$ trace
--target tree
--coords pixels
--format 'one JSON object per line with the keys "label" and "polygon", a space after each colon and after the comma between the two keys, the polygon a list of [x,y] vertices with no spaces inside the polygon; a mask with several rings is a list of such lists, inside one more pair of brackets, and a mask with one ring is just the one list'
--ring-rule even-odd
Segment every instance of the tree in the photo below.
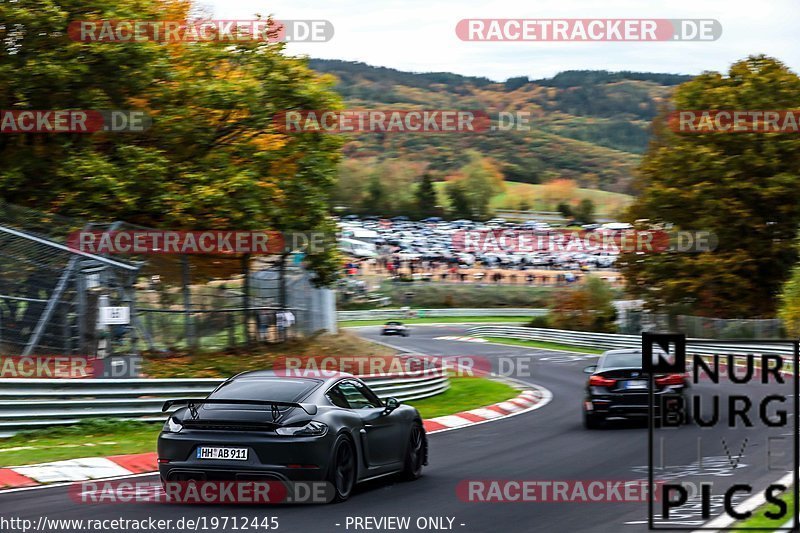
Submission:
{"label": "tree", "polygon": [[800,265],[796,265],[792,270],[790,278],[784,285],[780,297],[780,302],[777,315],[781,320],[789,337],[794,338],[800,337]]}
{"label": "tree", "polygon": [[[655,224],[672,223],[676,229],[712,231],[720,244],[713,252],[624,255],[619,262],[631,294],[645,299],[649,307],[671,312],[679,308],[699,315],[725,318],[774,316],[779,289],[797,260],[797,250],[792,244],[800,219],[800,141],[796,134],[720,133],[682,135],[671,131],[662,116],[653,121],[654,139],[642,163],[635,185],[641,193],[627,213],[628,220],[646,219]],[[732,65],[727,75],[715,72],[705,73],[678,87],[673,98],[677,110],[719,109],[794,109],[800,99],[800,78],[777,60],[763,56],[753,56]]]}
{"label": "tree", "polygon": [[[0,21],[14,21],[13,27],[4,24],[0,52],[0,109],[137,109],[152,117],[152,127],[144,133],[47,134],[33,133],[0,136],[0,192],[3,200],[58,214],[91,219],[118,219],[149,227],[183,229],[266,229],[321,232],[330,240],[336,231],[327,218],[342,142],[338,136],[309,133],[289,134],[276,127],[275,116],[288,109],[341,109],[341,99],[333,90],[334,79],[309,70],[306,59],[285,56],[283,43],[237,41],[223,45],[214,42],[176,43],[138,42],[134,44],[101,43],[70,41],[63,33],[72,20],[184,20],[190,18],[190,3],[178,0],[92,0],[90,7],[85,1],[67,0],[55,4],[44,1],[0,3]],[[335,245],[310,251],[305,258],[320,284],[332,282],[339,268]]]}
{"label": "tree", "polygon": [[573,219],[573,213],[572,209],[568,203],[564,202],[560,202],[557,207],[557,211],[566,219]]}
{"label": "tree", "polygon": [[591,199],[585,198],[580,201],[580,202],[577,208],[573,212],[576,219],[586,224],[591,224],[595,222],[595,207],[594,203]]}
{"label": "tree", "polygon": [[492,215],[490,204],[492,197],[501,192],[505,186],[502,173],[496,165],[490,159],[482,157],[476,152],[469,152],[469,162],[461,168],[459,180],[463,183],[462,192],[466,196],[473,215],[479,219],[490,219]]}
{"label": "tree", "polygon": [[422,177],[415,194],[416,198],[417,208],[420,218],[423,218],[436,215],[438,214],[436,189],[434,187],[432,178],[430,174],[426,172]]}
{"label": "tree", "polygon": [[371,214],[380,215],[386,215],[385,202],[386,196],[386,192],[379,172],[373,172],[370,178],[364,202],[364,211]]}
{"label": "tree", "polygon": [[468,197],[464,189],[464,186],[461,181],[452,181],[447,183],[446,188],[446,192],[449,198],[451,216],[454,218],[466,218],[468,219],[473,217],[473,211]]}
{"label": "tree", "polygon": [[549,315],[549,321],[553,328],[560,329],[569,329],[582,331],[615,332],[616,309],[613,305],[614,293],[609,284],[601,278],[594,276],[587,276],[583,285],[576,288],[558,292],[556,296],[555,302]]}

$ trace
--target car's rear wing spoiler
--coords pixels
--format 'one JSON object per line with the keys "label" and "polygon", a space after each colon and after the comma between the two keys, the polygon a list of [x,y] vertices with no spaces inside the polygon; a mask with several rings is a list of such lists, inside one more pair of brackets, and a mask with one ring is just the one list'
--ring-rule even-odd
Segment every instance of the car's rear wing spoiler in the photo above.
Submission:
{"label": "car's rear wing spoiler", "polygon": [[166,412],[171,407],[178,405],[187,405],[193,412],[197,405],[204,404],[241,405],[269,406],[274,410],[280,407],[300,408],[308,414],[314,416],[317,412],[317,406],[313,404],[303,403],[263,400],[231,399],[173,399],[165,402],[162,408],[162,412]]}

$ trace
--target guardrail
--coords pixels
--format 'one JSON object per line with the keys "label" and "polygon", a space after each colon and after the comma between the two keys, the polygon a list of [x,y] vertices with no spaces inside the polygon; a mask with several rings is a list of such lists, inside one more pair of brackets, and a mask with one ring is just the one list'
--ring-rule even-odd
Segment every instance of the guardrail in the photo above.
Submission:
{"label": "guardrail", "polygon": [[[569,220],[557,211],[526,211],[503,209],[498,209],[494,213],[496,217],[503,218],[510,220],[523,221],[533,220],[547,222],[563,223]],[[595,217],[598,222],[613,222],[612,219],[605,217]]]}
{"label": "guardrail", "polygon": [[[225,380],[213,378],[196,378],[192,379],[7,379],[0,381],[0,436],[9,436],[21,430],[74,424],[85,418],[95,418],[136,419],[146,421],[164,421],[167,415],[160,410],[166,400],[194,396],[204,397]],[[402,401],[418,400],[439,394],[450,388],[445,368],[433,368],[417,375],[404,377],[360,376],[382,399],[393,396]]]}
{"label": "guardrail", "polygon": [[430,317],[472,317],[495,316],[519,316],[526,317],[543,316],[548,313],[548,309],[526,308],[444,308],[442,309],[391,309],[344,311],[337,311],[337,317],[338,321],[353,320],[377,320]]}
{"label": "guardrail", "polygon": [[[480,326],[467,330],[470,335],[493,337],[502,337],[523,340],[531,340],[552,342],[562,344],[606,350],[624,348],[641,348],[641,335],[632,335],[586,332],[541,328],[514,327],[508,326]],[[728,342],[715,344],[713,340],[705,339],[695,339],[689,338],[687,342],[687,352],[703,355],[734,353],[748,353],[771,354],[786,356],[793,356],[793,349],[789,340],[784,344],[768,344],[757,341],[751,342]]]}

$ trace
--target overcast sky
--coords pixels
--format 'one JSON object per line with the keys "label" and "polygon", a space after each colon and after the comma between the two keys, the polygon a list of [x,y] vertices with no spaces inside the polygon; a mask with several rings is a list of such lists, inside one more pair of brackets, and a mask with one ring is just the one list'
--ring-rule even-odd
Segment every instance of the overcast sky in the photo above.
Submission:
{"label": "overcast sky", "polygon": [[[255,13],[272,14],[277,19],[327,19],[333,24],[336,36],[328,43],[291,43],[287,50],[289,54],[354,61],[416,72],[444,71],[503,80],[509,77],[526,75],[532,78],[549,77],[563,70],[584,69],[626,70],[694,74],[707,70],[725,70],[732,62],[752,54],[764,53],[781,59],[796,72],[800,72],[800,47],[797,27],[798,0],[617,0],[384,0],[274,0],[267,2],[252,0],[196,0],[218,19],[251,19]],[[585,18],[687,18],[718,19],[723,29],[721,39],[711,42],[464,42],[456,38],[455,27],[458,21],[467,18],[527,18],[532,19]]]}

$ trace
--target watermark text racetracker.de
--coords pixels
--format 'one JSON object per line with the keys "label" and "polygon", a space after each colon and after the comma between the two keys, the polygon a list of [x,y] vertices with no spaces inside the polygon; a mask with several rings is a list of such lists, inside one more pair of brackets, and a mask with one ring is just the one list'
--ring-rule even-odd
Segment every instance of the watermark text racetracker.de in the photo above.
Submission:
{"label": "watermark text racetracker.de", "polygon": [[74,134],[83,134],[103,132],[122,133],[138,133],[146,131],[150,128],[152,121],[144,111],[134,110],[27,110],[12,109],[10,110],[0,110],[0,133],[9,134],[23,134],[38,133],[57,134],[61,133]]}
{"label": "watermark text racetracker.de", "polygon": [[226,44],[249,42],[326,42],[332,40],[334,33],[333,24],[327,20],[277,20],[257,18],[249,20],[82,20],[70,22],[67,33],[72,40],[90,43],[136,43],[147,42],[178,43],[215,42]]}
{"label": "watermark text racetracker.de", "polygon": [[720,22],[714,19],[582,19],[566,18],[564,19],[463,19],[458,22],[455,29],[457,37],[464,41],[512,41],[535,42],[563,41],[582,42],[621,41],[643,42],[654,41],[713,41],[719,39],[723,30]]}
{"label": "watermark text racetracker.de", "polygon": [[786,133],[797,134],[800,130],[800,110],[680,110],[671,112],[667,117],[667,121],[673,132],[680,133],[696,134],[711,133]]}
{"label": "watermark text racetracker.de", "polygon": [[144,481],[124,480],[101,480],[76,482],[70,485],[68,492],[71,499],[80,504],[171,503],[175,504],[226,505],[297,504],[324,504],[332,501],[335,493],[332,483],[325,481],[290,481],[286,480],[242,481],[195,480],[189,481]]}
{"label": "watermark text racetracker.de", "polygon": [[416,355],[386,356],[354,355],[350,356],[279,356],[273,364],[273,369],[277,375],[289,377],[329,377],[344,372],[359,376],[382,377],[424,377],[446,373],[453,377],[464,377],[468,378],[494,376],[520,378],[533,377],[535,360],[533,356],[523,355],[511,357],[496,357],[490,358],[472,355],[442,356],[415,354]]}
{"label": "watermark text racetracker.de", "polygon": [[317,253],[337,245],[322,231],[303,231],[281,232],[270,230],[198,230],[194,231],[172,230],[137,230],[93,230],[72,232],[68,237],[67,244],[72,250],[94,254],[130,254],[137,255],[166,254],[205,254],[216,255],[237,254],[268,255],[295,251],[309,253]]}
{"label": "watermark text racetracker.de", "polygon": [[461,501],[471,503],[583,503],[622,502],[641,503],[647,501],[648,484],[646,480],[531,480],[481,479],[479,480],[462,480],[456,487],[456,494]]}
{"label": "watermark text racetracker.de", "polygon": [[103,374],[104,361],[93,356],[47,355],[0,356],[0,379],[17,379],[36,378],[59,379],[79,379],[99,377]]}
{"label": "watermark text racetracker.de", "polygon": [[715,250],[718,243],[716,235],[709,231],[623,230],[619,231],[603,230],[586,231],[582,230],[516,230],[494,229],[492,230],[460,230],[453,233],[451,240],[453,249],[470,253],[510,252],[531,253],[575,252],[586,253],[653,253],[676,252],[706,252]]}

